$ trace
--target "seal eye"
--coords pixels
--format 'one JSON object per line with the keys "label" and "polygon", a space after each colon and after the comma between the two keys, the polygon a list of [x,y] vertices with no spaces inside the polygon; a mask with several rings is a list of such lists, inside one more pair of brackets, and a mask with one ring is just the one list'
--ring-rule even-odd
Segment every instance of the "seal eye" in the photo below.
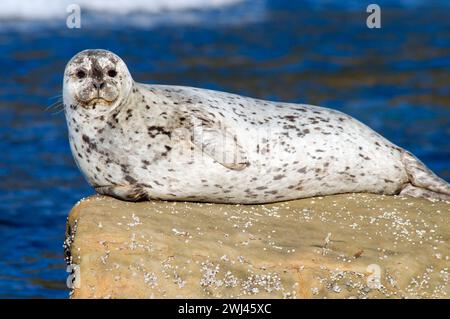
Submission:
{"label": "seal eye", "polygon": [[85,78],[86,76],[86,72],[82,70],[78,70],[76,74],[76,76],[80,79]]}
{"label": "seal eye", "polygon": [[113,77],[115,77],[117,74],[118,73],[114,70],[112,69],[107,72],[108,76]]}

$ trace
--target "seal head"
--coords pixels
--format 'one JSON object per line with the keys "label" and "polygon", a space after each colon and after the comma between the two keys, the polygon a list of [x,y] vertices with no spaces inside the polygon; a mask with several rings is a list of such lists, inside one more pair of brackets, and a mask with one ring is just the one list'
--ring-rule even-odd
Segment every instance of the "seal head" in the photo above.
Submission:
{"label": "seal head", "polygon": [[120,105],[129,95],[132,89],[133,81],[126,65],[121,58],[109,51],[97,49],[89,49],[81,52],[74,56],[69,62],[66,67],[64,75],[63,92],[66,105],[70,105],[70,109],[77,109],[81,108],[87,112],[103,113],[108,112]]}

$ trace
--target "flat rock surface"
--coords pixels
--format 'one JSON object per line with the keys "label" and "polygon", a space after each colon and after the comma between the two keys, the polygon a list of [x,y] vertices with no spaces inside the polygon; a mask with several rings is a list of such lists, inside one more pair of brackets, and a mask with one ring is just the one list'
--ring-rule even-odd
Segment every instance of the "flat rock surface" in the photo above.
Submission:
{"label": "flat rock surface", "polygon": [[66,246],[68,258],[77,270],[76,287],[72,292],[72,298],[320,298],[450,298],[449,276],[450,258],[450,203],[429,201],[421,199],[364,194],[345,194],[264,205],[229,205],[174,202],[150,202],[130,203],[103,196],[93,196],[79,202],[72,210],[68,219]]}

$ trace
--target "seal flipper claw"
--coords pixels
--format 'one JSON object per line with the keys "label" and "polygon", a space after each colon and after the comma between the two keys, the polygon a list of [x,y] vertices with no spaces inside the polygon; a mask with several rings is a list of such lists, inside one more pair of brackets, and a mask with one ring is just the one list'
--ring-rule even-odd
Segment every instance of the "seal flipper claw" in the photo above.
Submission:
{"label": "seal flipper claw", "polygon": [[422,162],[409,152],[403,150],[402,156],[402,160],[411,185],[406,186],[400,193],[400,195],[408,195],[416,197],[421,197],[445,200],[450,201],[450,185],[445,181],[436,175],[429,169]]}
{"label": "seal flipper claw", "polygon": [[122,200],[133,201],[137,201],[148,200],[148,195],[142,188],[130,186],[100,186],[94,188],[99,194],[111,196]]}

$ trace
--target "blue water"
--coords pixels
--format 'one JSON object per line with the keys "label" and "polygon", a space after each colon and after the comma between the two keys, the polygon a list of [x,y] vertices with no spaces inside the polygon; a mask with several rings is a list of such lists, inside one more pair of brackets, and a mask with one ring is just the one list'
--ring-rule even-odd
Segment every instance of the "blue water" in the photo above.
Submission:
{"label": "blue water", "polygon": [[259,1],[252,10],[252,4],[246,3],[221,10],[191,12],[197,18],[191,23],[174,23],[172,18],[164,21],[164,13],[154,17],[159,22],[149,26],[127,23],[127,17],[120,17],[119,22],[89,23],[80,29],[66,29],[64,21],[40,22],[0,22],[0,297],[16,298],[41,297],[48,298],[69,296],[65,284],[65,266],[62,246],[68,212],[79,199],[94,193],[78,172],[70,153],[64,116],[55,109],[46,110],[61,94],[62,73],[66,62],[78,51],[88,48],[105,48],[116,52],[126,61],[135,80],[142,82],[187,85],[223,90],[261,98],[315,104],[342,110],[367,124],[397,144],[413,152],[443,178],[450,180],[450,32],[449,6],[444,1],[376,1],[382,8],[382,30],[368,29],[365,24],[366,13],[364,1],[274,1]]}

